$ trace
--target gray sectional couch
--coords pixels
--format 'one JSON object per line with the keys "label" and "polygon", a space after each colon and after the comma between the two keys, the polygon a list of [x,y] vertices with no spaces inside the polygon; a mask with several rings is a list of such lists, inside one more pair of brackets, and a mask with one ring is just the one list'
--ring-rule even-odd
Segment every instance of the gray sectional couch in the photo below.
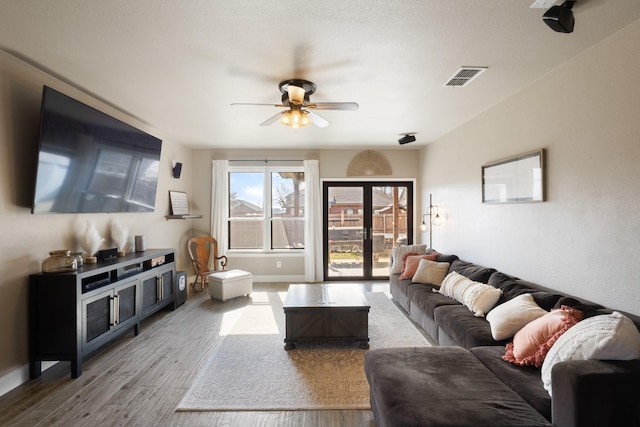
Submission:
{"label": "gray sectional couch", "polygon": [[[365,354],[365,372],[371,388],[371,405],[378,426],[535,426],[539,425],[572,426],[640,426],[640,361],[571,360],[558,363],[551,372],[553,397],[544,388],[539,368],[515,365],[502,360],[507,340],[497,341],[493,339],[489,322],[483,317],[477,317],[464,305],[437,292],[435,285],[415,283],[410,279],[401,280],[398,273],[390,275],[390,290],[395,301],[431,338],[437,346],[429,348],[398,348],[371,350]],[[530,293],[538,305],[548,311],[564,305],[579,309],[586,318],[614,311],[600,305],[562,294],[489,268],[461,260],[457,256],[438,254],[435,262],[450,262],[449,272],[454,271],[475,281],[488,284],[503,291],[498,305],[524,293]],[[631,320],[640,330],[640,317],[624,313]]]}

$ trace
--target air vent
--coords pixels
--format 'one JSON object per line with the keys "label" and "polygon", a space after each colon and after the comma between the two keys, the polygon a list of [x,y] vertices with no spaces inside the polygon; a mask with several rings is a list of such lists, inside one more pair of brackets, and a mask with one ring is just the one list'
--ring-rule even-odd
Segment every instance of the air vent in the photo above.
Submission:
{"label": "air vent", "polygon": [[458,87],[465,86],[489,68],[487,67],[476,67],[462,66],[443,86]]}

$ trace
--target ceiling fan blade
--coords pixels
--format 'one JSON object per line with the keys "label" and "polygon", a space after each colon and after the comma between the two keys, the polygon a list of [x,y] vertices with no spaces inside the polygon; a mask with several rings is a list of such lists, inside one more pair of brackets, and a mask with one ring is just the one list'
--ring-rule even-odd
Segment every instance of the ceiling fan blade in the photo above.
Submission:
{"label": "ceiling fan blade", "polygon": [[288,107],[282,104],[278,104],[258,103],[232,103],[231,106],[267,106],[281,108],[286,108]]}
{"label": "ceiling fan blade", "polygon": [[313,124],[319,127],[323,128],[329,125],[331,123],[325,119],[317,114],[311,111],[306,111],[305,109],[305,111],[308,115],[309,119],[311,120]]}
{"label": "ceiling fan blade", "polygon": [[306,108],[311,108],[319,110],[333,110],[352,111],[356,111],[359,109],[359,105],[355,102],[320,102],[316,103],[312,103],[306,106]]}
{"label": "ceiling fan blade", "polygon": [[279,120],[281,115],[284,114],[285,111],[283,111],[278,113],[261,123],[260,126],[266,126],[270,125],[275,122]]}

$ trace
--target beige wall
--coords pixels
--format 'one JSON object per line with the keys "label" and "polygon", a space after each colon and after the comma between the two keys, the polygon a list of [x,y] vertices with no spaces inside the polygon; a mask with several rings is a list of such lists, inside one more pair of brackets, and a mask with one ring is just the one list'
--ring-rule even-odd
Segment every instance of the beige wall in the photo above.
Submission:
{"label": "beige wall", "polygon": [[[456,253],[465,258],[544,285],[640,315],[640,214],[640,84],[635,80],[640,64],[640,20],[623,30],[423,150],[421,154],[423,209],[430,191],[447,218],[446,224],[434,230],[434,247],[444,252]],[[548,156],[548,202],[534,204],[483,205],[481,201],[481,164],[528,151],[546,147]]]}
{"label": "beige wall", "polygon": [[[40,108],[43,84],[50,86],[150,133],[154,134],[153,130],[102,103],[5,53],[0,51],[0,235],[0,269],[2,276],[0,283],[0,378],[0,395],[26,378],[28,358],[27,337],[27,306],[28,274],[41,272],[41,264],[50,250],[79,248],[74,238],[76,226],[90,221],[95,223],[102,236],[108,237],[110,220],[115,219],[130,230],[131,235],[144,234],[147,247],[184,248],[192,226],[184,221],[166,221],[164,215],[169,214],[168,189],[190,191],[192,178],[187,174],[177,181],[171,177],[171,159],[183,161],[188,170],[190,161],[190,151],[169,141],[163,141],[159,186],[155,212],[128,214],[87,214],[79,215],[65,214],[31,215],[30,209],[33,187],[37,146]],[[187,269],[183,250],[178,256],[178,268]],[[162,135],[154,135],[162,139]]]}
{"label": "beige wall", "polygon": [[[192,151],[192,159],[194,179],[193,190],[194,205],[199,213],[203,213],[203,218],[194,222],[194,234],[208,234],[210,229],[211,201],[211,167],[213,159],[246,160],[261,160],[266,158],[272,160],[304,160],[319,159],[321,179],[337,179],[346,178],[347,168],[351,159],[362,151],[357,149],[343,150],[320,150],[314,149],[302,150],[232,150],[200,149]],[[304,261],[301,253],[290,255],[280,253],[256,256],[244,254],[229,255],[229,268],[238,268],[251,271],[256,281],[269,281],[304,280]],[[419,172],[419,150],[404,146],[402,149],[386,150],[377,150],[387,157],[393,172],[392,178],[415,178]],[[276,261],[281,261],[281,268],[276,268]],[[390,177],[379,177],[385,179]]]}

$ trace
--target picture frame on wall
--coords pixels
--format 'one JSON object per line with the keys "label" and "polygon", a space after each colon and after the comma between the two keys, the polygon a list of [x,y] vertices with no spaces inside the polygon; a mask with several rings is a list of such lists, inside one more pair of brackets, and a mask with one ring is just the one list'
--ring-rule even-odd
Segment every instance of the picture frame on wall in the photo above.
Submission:
{"label": "picture frame on wall", "polygon": [[169,194],[170,198],[172,215],[176,216],[183,215],[189,215],[190,211],[186,192],[169,190]]}
{"label": "picture frame on wall", "polygon": [[511,157],[482,165],[482,203],[521,203],[542,202],[546,200],[546,183],[545,148]]}

